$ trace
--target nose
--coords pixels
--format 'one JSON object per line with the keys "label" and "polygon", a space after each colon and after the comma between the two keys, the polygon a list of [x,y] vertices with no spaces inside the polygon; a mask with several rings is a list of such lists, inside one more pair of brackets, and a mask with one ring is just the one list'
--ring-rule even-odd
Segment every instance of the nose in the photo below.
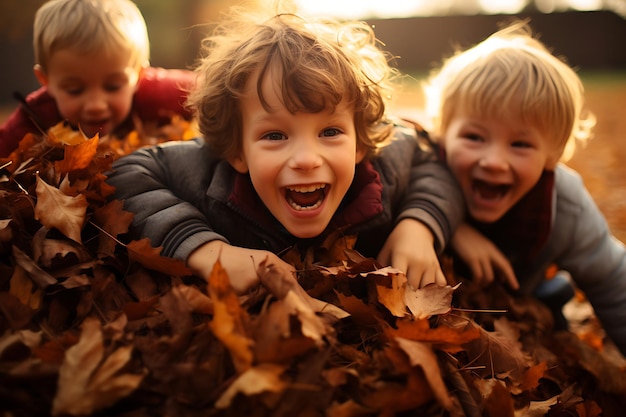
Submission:
{"label": "nose", "polygon": [[106,110],[108,105],[107,94],[106,92],[98,89],[92,91],[87,95],[85,103],[85,110],[90,113],[97,113],[102,112]]}
{"label": "nose", "polygon": [[494,144],[488,147],[484,152],[479,162],[480,167],[485,169],[496,170],[505,170],[509,167],[506,149],[502,146]]}
{"label": "nose", "polygon": [[316,138],[299,138],[293,141],[289,165],[292,169],[305,170],[309,170],[317,168],[323,163],[323,159],[319,151],[319,145]]}

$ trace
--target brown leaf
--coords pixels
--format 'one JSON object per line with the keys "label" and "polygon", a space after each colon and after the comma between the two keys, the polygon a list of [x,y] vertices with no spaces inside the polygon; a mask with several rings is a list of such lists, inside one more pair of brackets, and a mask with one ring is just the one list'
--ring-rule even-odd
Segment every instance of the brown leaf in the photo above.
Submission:
{"label": "brown leaf", "polygon": [[12,252],[16,263],[27,272],[33,281],[34,281],[43,289],[49,286],[57,283],[57,280],[48,273],[42,269],[26,254],[17,247],[13,245]]}
{"label": "brown leaf", "polygon": [[319,317],[315,314],[317,310],[314,306],[318,306],[322,307],[327,303],[318,304],[317,300],[312,299],[302,288],[297,282],[292,274],[288,271],[282,270],[272,264],[267,264],[265,259],[258,265],[258,273],[260,281],[272,291],[276,297],[283,301],[289,314],[297,316],[300,321],[302,334],[314,340],[318,343],[323,343],[323,338],[329,331],[326,327],[326,323]]}
{"label": "brown leaf", "polygon": [[36,311],[40,308],[43,298],[43,293],[40,287],[36,286],[23,269],[19,265],[14,269],[14,273],[11,278],[10,283],[9,293],[16,297],[23,304],[31,309]]}
{"label": "brown leaf", "polygon": [[448,286],[440,286],[435,284],[431,284],[419,289],[412,289],[406,285],[404,292],[404,300],[407,306],[415,318],[420,319],[429,317],[435,315],[446,314],[451,310],[452,294],[458,287],[460,283],[454,287]]}
{"label": "brown leaf", "polygon": [[83,323],[81,336],[78,343],[67,350],[64,361],[59,371],[58,389],[53,402],[52,415],[81,415],[90,414],[113,404],[135,390],[143,379],[143,375],[127,374],[116,375],[130,360],[132,346],[123,346],[114,351],[102,361],[104,354],[103,340],[99,321],[92,319],[86,319]]}
{"label": "brown leaf", "polygon": [[437,358],[431,346],[424,343],[398,337],[395,340],[399,347],[408,355],[411,365],[421,367],[430,386],[435,396],[441,406],[448,411],[452,409],[453,404],[442,377]]}
{"label": "brown leaf", "polygon": [[101,230],[98,236],[99,241],[98,252],[107,256],[113,256],[117,242],[115,238],[120,234],[127,233],[133,218],[133,213],[123,210],[123,202],[119,200],[112,200],[107,204],[95,210],[93,215],[92,220]]}
{"label": "brown leaf", "polygon": [[265,392],[280,393],[286,388],[286,384],[281,380],[281,374],[286,370],[283,366],[267,363],[250,368],[240,375],[237,378],[227,389],[216,402],[215,405],[218,409],[223,409],[229,407],[232,401],[239,392],[247,396],[264,393]]}
{"label": "brown leaf", "polygon": [[86,210],[88,205],[86,199],[83,195],[71,196],[66,195],[58,189],[47,184],[37,174],[37,185],[36,189],[37,197],[37,201],[35,209],[35,219],[40,221],[43,225],[49,228],[56,228],[69,238],[81,244],[81,232],[85,219]]}
{"label": "brown leaf", "polygon": [[160,255],[161,249],[152,247],[148,238],[131,241],[127,246],[130,259],[140,264],[148,269],[161,272],[169,275],[182,276],[191,275],[192,271],[185,265],[183,261],[177,259],[166,257]]}

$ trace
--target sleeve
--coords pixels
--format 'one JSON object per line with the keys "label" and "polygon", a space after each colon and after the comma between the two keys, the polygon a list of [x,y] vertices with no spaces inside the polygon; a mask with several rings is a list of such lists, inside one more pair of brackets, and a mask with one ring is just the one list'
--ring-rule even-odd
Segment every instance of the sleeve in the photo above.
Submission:
{"label": "sleeve", "polygon": [[27,96],[26,103],[28,110],[22,102],[0,127],[0,157],[6,157],[18,147],[19,143],[27,133],[40,133],[41,129],[45,131],[62,120],[54,100],[47,92],[46,87],[42,87]]}
{"label": "sleeve", "polygon": [[[152,247],[162,247],[162,255],[186,260],[190,253],[202,244],[217,239],[226,241],[223,237],[213,231],[208,220],[199,207],[210,177],[211,165],[204,144],[199,140],[194,141],[174,142],[140,150],[118,159],[113,165],[113,169],[108,175],[107,182],[116,188],[113,198],[123,200],[125,209],[134,214],[131,230],[131,237],[137,239],[149,237]],[[199,167],[193,170],[185,169],[190,166]]]}
{"label": "sleeve", "polygon": [[185,106],[188,93],[193,87],[195,82],[195,76],[192,71],[180,69],[169,69],[149,67],[144,70],[137,91],[134,97],[134,110],[142,120],[168,120],[173,115],[179,115],[186,119],[191,119],[192,115],[191,110]]}
{"label": "sleeve", "polygon": [[399,184],[397,202],[393,204],[398,206],[396,222],[406,218],[413,218],[423,223],[430,228],[435,239],[435,248],[440,254],[465,216],[465,205],[460,188],[450,171],[439,159],[431,142],[425,132],[420,132],[416,135],[414,130],[408,131],[402,128],[397,128],[394,142],[398,140],[409,145],[406,149],[391,153],[392,157],[387,161],[388,165],[398,167],[405,163],[410,163],[406,184]]}
{"label": "sleeve", "polygon": [[[575,190],[575,203],[576,211],[572,228],[571,238],[567,242],[567,249],[557,262],[559,267],[568,271],[576,283],[585,294],[592,305],[606,332],[619,348],[622,354],[626,355],[626,251],[624,245],[611,234],[607,222],[583,184],[579,176],[568,174],[566,187],[571,191]],[[562,169],[556,174],[566,175]]]}

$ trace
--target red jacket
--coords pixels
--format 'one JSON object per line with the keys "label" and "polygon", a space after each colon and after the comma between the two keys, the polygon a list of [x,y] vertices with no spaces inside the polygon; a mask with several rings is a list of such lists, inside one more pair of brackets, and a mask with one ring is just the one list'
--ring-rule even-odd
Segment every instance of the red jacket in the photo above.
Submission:
{"label": "red jacket", "polygon": [[[134,115],[144,122],[151,121],[159,123],[167,123],[173,114],[177,114],[187,119],[191,118],[191,112],[183,106],[188,92],[194,81],[194,75],[192,71],[177,69],[167,69],[150,67],[145,69],[143,75],[133,99],[133,107],[129,116],[123,124],[117,128],[116,132],[125,128],[132,129],[132,120]],[[17,148],[19,142],[28,132],[35,133],[40,132],[24,105],[20,104],[0,128],[0,157],[6,157]],[[26,102],[36,121],[44,131],[63,120],[59,112],[55,101],[48,93],[46,87],[42,87],[26,96]]]}

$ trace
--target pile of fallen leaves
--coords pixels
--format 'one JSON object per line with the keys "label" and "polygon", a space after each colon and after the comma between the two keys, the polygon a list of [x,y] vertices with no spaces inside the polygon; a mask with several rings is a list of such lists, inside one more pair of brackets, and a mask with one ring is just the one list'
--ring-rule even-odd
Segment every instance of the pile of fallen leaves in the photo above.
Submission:
{"label": "pile of fallen leaves", "polygon": [[[284,257],[298,269],[298,282],[267,263],[257,267],[262,286],[245,296],[236,296],[219,264],[207,280],[192,275],[182,263],[164,257],[145,240],[122,243],[132,218],[119,201],[107,201],[113,191],[103,180],[113,160],[139,147],[190,134],[187,126],[179,121],[157,135],[134,132],[123,140],[88,138],[59,124],[45,135],[28,135],[10,157],[0,161],[0,410],[3,416],[330,416],[620,416],[626,404],[626,373],[602,354],[602,340],[593,347],[571,332],[553,332],[548,310],[532,299],[514,298],[498,285],[481,290],[459,276],[457,285],[410,290],[402,272],[379,265],[352,250],[355,237],[331,236],[321,247],[301,253],[295,248]],[[454,277],[450,263],[446,260],[449,277]]]}

